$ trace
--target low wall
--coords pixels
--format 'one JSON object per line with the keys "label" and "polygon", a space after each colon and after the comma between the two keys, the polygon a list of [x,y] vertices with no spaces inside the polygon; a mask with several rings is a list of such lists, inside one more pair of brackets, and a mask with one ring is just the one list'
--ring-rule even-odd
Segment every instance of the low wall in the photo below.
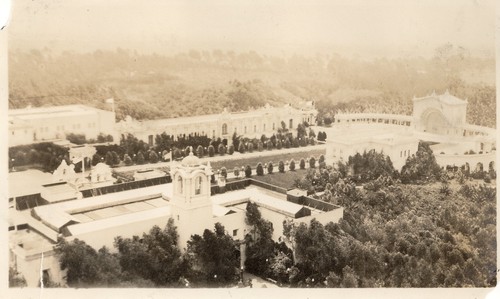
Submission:
{"label": "low wall", "polygon": [[270,184],[260,181],[252,179],[249,180],[251,180],[251,184],[257,186],[262,187],[269,190],[279,193],[283,194],[287,194],[288,189],[280,187]]}

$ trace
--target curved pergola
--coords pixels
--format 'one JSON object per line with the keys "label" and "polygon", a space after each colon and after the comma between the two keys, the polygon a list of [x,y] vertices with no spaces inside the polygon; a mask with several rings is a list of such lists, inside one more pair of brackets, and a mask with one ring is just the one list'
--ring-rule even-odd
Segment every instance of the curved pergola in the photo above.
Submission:
{"label": "curved pergola", "polygon": [[412,116],[406,115],[393,114],[373,113],[342,113],[334,115],[335,122],[336,124],[357,123],[366,123],[368,124],[373,123],[388,124],[406,126],[411,126],[412,120]]}

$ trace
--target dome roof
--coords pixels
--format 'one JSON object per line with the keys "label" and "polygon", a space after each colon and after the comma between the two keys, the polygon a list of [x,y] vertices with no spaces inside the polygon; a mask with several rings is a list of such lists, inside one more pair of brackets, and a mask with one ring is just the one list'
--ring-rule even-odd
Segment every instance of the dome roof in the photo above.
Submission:
{"label": "dome roof", "polygon": [[181,161],[181,165],[184,166],[190,167],[199,166],[201,163],[199,158],[193,155],[193,153],[191,150],[190,154]]}

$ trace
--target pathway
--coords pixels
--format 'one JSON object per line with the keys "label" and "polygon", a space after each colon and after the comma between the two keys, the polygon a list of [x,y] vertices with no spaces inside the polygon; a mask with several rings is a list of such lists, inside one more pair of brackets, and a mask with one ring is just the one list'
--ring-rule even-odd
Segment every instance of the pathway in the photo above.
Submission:
{"label": "pathway", "polygon": [[252,283],[252,288],[279,288],[279,286],[271,282],[247,272],[245,272],[243,273],[244,277],[245,282],[246,281],[249,279],[251,279]]}

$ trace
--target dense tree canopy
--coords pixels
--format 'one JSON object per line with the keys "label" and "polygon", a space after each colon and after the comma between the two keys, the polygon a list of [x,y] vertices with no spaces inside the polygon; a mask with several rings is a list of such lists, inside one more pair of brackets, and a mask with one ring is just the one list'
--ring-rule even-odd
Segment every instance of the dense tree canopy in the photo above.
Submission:
{"label": "dense tree canopy", "polygon": [[403,167],[401,171],[401,182],[410,182],[414,183],[432,181],[440,178],[442,174],[441,167],[437,163],[432,151],[428,143],[420,142],[416,153],[407,159],[406,163]]}
{"label": "dense tree canopy", "polygon": [[115,246],[119,252],[119,261],[123,271],[134,276],[137,276],[147,280],[153,281],[156,285],[170,285],[177,282],[180,277],[185,270],[185,266],[181,258],[181,253],[177,246],[178,235],[172,219],[170,218],[168,224],[163,230],[157,226],[152,227],[148,234],[143,234],[142,239],[137,237],[129,238],[123,238],[119,237],[115,239]]}
{"label": "dense tree canopy", "polygon": [[220,285],[222,286],[235,281],[238,277],[238,273],[240,257],[236,244],[232,237],[225,233],[224,227],[219,223],[215,223],[215,231],[205,229],[202,236],[197,235],[193,235],[188,242],[187,253],[187,258],[192,268],[192,272],[189,276],[196,280],[205,282],[211,285]]}
{"label": "dense tree canopy", "polygon": [[245,223],[251,227],[250,233],[245,236],[246,250],[245,270],[262,277],[271,277],[281,283],[288,283],[288,270],[293,264],[293,258],[291,250],[282,242],[278,243],[272,239],[274,229],[271,222],[262,218],[259,208],[256,203],[248,202],[246,209]]}
{"label": "dense tree canopy", "polygon": [[[361,183],[373,180],[381,176],[394,176],[395,170],[389,157],[382,153],[377,152],[374,150],[369,150],[371,151],[366,151],[361,154],[357,152],[354,156],[350,156],[347,162],[345,167],[352,170],[351,177],[356,182],[361,182]],[[340,165],[339,168],[343,168]]]}
{"label": "dense tree canopy", "polygon": [[[298,262],[289,282],[299,286],[361,287],[443,287],[471,286],[482,287],[495,285],[496,242],[494,225],[496,217],[495,199],[496,188],[485,185],[478,185],[472,182],[462,185],[452,182],[448,192],[443,193],[439,184],[412,185],[391,182],[386,178],[380,178],[376,188],[371,187],[351,194],[346,194],[337,198],[345,207],[344,217],[339,224],[330,223],[325,226],[314,220],[307,224],[285,223],[284,234],[293,246]],[[311,283],[313,278],[318,284]]]}

